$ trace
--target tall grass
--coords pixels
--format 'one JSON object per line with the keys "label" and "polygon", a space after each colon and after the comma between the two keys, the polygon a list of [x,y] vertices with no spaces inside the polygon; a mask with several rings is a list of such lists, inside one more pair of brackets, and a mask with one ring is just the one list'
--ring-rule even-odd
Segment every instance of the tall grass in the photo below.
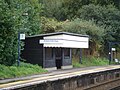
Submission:
{"label": "tall grass", "polygon": [[37,65],[33,65],[28,63],[21,63],[21,65],[19,67],[15,65],[11,66],[7,66],[3,65],[0,64],[0,79],[11,78],[24,76],[29,75],[42,73],[47,72],[46,70],[42,69],[43,68]]}
{"label": "tall grass", "polygon": [[[19,67],[18,67],[15,65],[11,66],[7,66],[3,65],[0,64],[0,79],[12,78],[24,76],[35,74],[38,74],[48,72],[41,67],[37,65],[33,65],[28,63],[23,63],[23,61]],[[82,58],[82,64],[79,63],[79,59],[74,57],[72,61],[74,61],[72,63],[74,67],[82,67],[95,66],[108,65],[109,63],[109,61],[107,59],[103,58],[98,58],[92,57],[86,58]]]}
{"label": "tall grass", "polygon": [[74,57],[72,61],[73,67],[82,67],[95,66],[99,66],[108,65],[109,64],[109,60],[105,58],[98,58],[92,57],[84,58],[86,57],[82,58],[82,64],[79,63],[79,59]]}

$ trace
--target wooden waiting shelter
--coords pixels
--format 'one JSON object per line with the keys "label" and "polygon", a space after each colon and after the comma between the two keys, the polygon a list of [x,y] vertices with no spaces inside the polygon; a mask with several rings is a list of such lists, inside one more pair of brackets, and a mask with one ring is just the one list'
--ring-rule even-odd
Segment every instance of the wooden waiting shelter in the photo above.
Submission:
{"label": "wooden waiting shelter", "polygon": [[65,32],[58,32],[54,33],[44,34],[32,36],[27,37],[26,36],[24,49],[22,53],[22,58],[26,59],[26,61],[33,64],[37,64],[48,70],[54,70],[59,69],[72,68],[72,54],[71,49],[74,48],[88,48],[89,42],[89,36],[87,35],[83,35],[71,33]]}

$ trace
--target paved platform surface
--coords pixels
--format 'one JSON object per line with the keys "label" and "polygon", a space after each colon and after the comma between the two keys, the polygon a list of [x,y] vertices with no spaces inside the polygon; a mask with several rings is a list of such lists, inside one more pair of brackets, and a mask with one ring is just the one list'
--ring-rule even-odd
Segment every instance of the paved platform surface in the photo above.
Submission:
{"label": "paved platform surface", "polygon": [[22,87],[32,85],[41,83],[49,81],[54,81],[60,79],[68,78],[76,76],[78,76],[86,74],[100,72],[109,70],[118,69],[120,68],[120,65],[111,65],[107,66],[97,66],[82,68],[77,68],[62,70],[58,70],[49,72],[45,74],[36,75],[24,77],[17,78],[11,79],[0,80],[0,90],[9,89],[13,89],[17,87]]}

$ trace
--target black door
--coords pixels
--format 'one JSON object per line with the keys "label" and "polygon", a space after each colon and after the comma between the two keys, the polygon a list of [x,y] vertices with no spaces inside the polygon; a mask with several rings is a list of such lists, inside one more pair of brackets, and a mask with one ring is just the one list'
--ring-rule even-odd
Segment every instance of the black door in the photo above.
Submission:
{"label": "black door", "polygon": [[62,49],[61,48],[57,48],[55,49],[55,53],[56,65],[57,69],[61,69],[62,63]]}

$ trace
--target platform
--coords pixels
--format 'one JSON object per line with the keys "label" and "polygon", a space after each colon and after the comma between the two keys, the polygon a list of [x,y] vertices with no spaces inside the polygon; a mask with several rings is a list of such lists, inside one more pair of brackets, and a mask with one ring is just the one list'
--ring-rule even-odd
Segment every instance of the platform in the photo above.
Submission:
{"label": "platform", "polygon": [[77,76],[79,76],[87,74],[100,72],[112,70],[116,69],[120,69],[120,65],[111,65],[107,66],[97,66],[82,68],[78,68],[63,70],[52,71],[47,73],[48,74],[44,74],[29,76],[25,77],[17,78],[12,79],[0,80],[0,90],[8,90],[16,88],[26,87],[31,85],[38,84],[49,81],[53,81],[62,79],[69,78]]}

